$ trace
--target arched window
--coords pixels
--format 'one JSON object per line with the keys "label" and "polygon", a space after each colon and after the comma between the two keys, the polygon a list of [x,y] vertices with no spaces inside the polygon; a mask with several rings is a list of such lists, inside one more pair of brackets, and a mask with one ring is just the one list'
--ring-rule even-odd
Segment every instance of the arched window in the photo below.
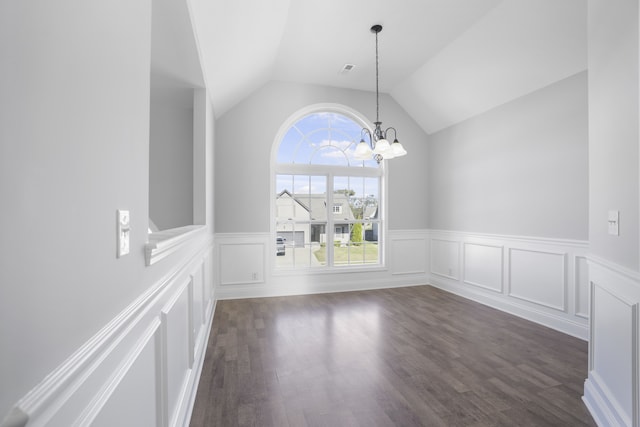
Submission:
{"label": "arched window", "polygon": [[383,225],[383,166],[374,160],[360,161],[353,157],[364,123],[355,113],[345,108],[334,107],[330,109],[326,107],[300,113],[284,125],[276,141],[274,157],[274,175],[275,191],[273,203],[273,216],[276,268],[282,269],[380,266],[382,258],[381,243]]}

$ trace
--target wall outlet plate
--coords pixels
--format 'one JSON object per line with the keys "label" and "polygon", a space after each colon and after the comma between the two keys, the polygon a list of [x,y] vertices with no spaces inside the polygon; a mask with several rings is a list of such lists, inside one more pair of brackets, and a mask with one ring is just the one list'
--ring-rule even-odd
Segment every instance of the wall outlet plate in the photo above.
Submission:
{"label": "wall outlet plate", "polygon": [[116,256],[119,258],[129,253],[130,249],[130,215],[128,210],[117,210],[117,252]]}

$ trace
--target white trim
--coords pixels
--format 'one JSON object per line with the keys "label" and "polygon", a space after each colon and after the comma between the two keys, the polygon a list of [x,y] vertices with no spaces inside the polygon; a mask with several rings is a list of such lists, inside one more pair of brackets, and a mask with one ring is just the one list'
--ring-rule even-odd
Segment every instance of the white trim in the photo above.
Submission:
{"label": "white trim", "polygon": [[[552,252],[540,250],[534,250],[518,248],[508,248],[509,259],[508,268],[509,273],[508,280],[509,284],[508,289],[508,296],[519,299],[553,309],[565,312],[567,311],[567,300],[566,296],[567,292],[567,253],[563,252]],[[562,256],[562,300],[561,305],[558,306],[517,294],[512,291],[512,269],[513,265],[512,254],[517,251],[522,252],[536,253],[548,255]]]}
{"label": "white trim", "polygon": [[[574,268],[574,293],[573,297],[575,302],[574,307],[574,315],[589,320],[589,312],[581,312],[578,307],[581,295],[580,284],[578,280],[579,260],[583,259],[587,264],[589,259],[585,256],[575,256],[573,268]],[[587,295],[589,292],[588,287],[587,289]],[[588,272],[587,274],[587,283],[588,281]]]}
{"label": "white trim", "polygon": [[[430,241],[430,250],[429,271],[431,274],[456,281],[460,280],[459,276],[461,271],[460,267],[461,259],[461,249],[460,251],[461,242],[457,240],[452,239],[440,238],[433,238],[433,237],[429,239]],[[432,263],[434,250],[433,245],[434,241],[440,242],[451,243],[455,243],[457,251],[456,260],[456,267],[455,274],[448,274],[440,272],[434,271]]]}
{"label": "white trim", "polygon": [[[568,296],[575,298],[575,271],[566,267],[568,262],[578,256],[587,257],[588,243],[583,241],[535,237],[530,238],[523,236],[508,236],[492,234],[472,233],[457,231],[429,230],[430,250],[429,259],[440,256],[449,256],[450,269],[457,265],[459,273],[449,274],[445,271],[434,271],[433,265],[430,266],[429,283],[437,287],[560,331],[586,340],[588,336],[588,319],[570,313],[569,307],[575,307],[575,302],[568,302]],[[551,304],[513,294],[511,287],[512,253],[515,250],[556,255],[563,257],[562,289],[553,288],[556,299],[560,291],[562,296],[562,305]],[[472,283],[464,277],[467,259],[464,255],[464,249],[467,244],[483,246],[490,248],[502,248],[502,256],[500,260],[496,257],[493,261],[497,265],[489,266],[494,271],[502,268],[502,292]],[[437,254],[433,252],[439,248],[432,246],[437,241],[456,243],[463,248],[457,255]]]}
{"label": "white trim", "polygon": [[640,284],[640,272],[633,270],[592,254],[589,254],[587,258],[588,263],[592,265],[598,265],[601,267],[606,268],[609,272],[614,274],[624,281],[631,281]]}
{"label": "white trim", "polygon": [[[277,236],[275,220],[276,214],[276,205],[274,195],[276,194],[275,179],[276,174],[299,173],[309,175],[310,173],[327,177],[327,188],[331,188],[329,181],[335,176],[379,177],[379,198],[382,202],[379,206],[379,216],[378,220],[380,224],[378,241],[383,243],[378,246],[379,264],[373,265],[369,268],[384,268],[386,263],[386,243],[388,227],[387,222],[387,196],[386,191],[388,179],[384,161],[376,168],[355,167],[351,166],[346,167],[327,165],[311,165],[277,164],[277,155],[280,143],[288,131],[297,121],[306,116],[318,112],[333,112],[346,116],[358,124],[363,128],[367,128],[371,132],[374,126],[358,111],[345,105],[336,103],[317,103],[301,108],[290,115],[282,124],[278,130],[272,143],[270,159],[270,237],[271,241],[265,254],[275,254],[275,237]],[[275,256],[267,255],[268,262],[264,265],[272,272],[277,271]],[[332,215],[327,215],[327,235],[331,236],[333,229]],[[333,259],[333,245],[327,244],[327,261]],[[328,191],[327,206],[333,206],[333,193]],[[334,267],[329,261],[327,267],[319,267],[316,269],[330,269]],[[309,271],[310,269],[301,268],[296,271]],[[369,267],[360,265],[356,268],[367,268]]]}
{"label": "white trim", "polygon": [[259,288],[247,286],[241,286],[233,289],[227,288],[219,290],[218,300],[227,300],[251,298],[274,297],[285,296],[308,295],[328,293],[334,293],[383,289],[418,286],[426,286],[426,282],[411,276],[404,277],[394,277],[378,280],[349,280],[345,277],[339,280],[339,286],[334,283],[323,283],[318,285],[301,287],[283,286],[275,286],[271,287],[263,286]]}
{"label": "white trim", "polygon": [[[155,400],[158,411],[155,415],[160,425],[169,426],[163,414],[167,383],[160,373],[164,370],[161,347],[171,345],[162,336],[161,309],[192,281],[191,273],[201,267],[213,249],[212,242],[204,240],[195,245],[189,246],[190,252],[175,263],[175,267],[142,294],[83,345],[39,384],[18,401],[11,411],[12,417],[0,422],[3,427],[21,425],[35,426],[54,425],[75,425],[89,422],[99,415],[105,404],[120,386],[123,377],[134,368],[134,363],[143,350],[150,345],[154,345],[156,385]],[[180,418],[175,421],[179,424],[190,416],[197,380],[194,375],[199,374],[206,346],[201,340],[209,334],[215,302],[207,302],[207,322],[199,326],[197,345],[183,392]]]}
{"label": "white trim", "polygon": [[[378,265],[371,267],[344,266],[322,269],[274,270],[267,266],[263,283],[242,283],[221,285],[220,277],[225,266],[220,264],[219,256],[215,257],[216,267],[216,298],[225,299],[293,295],[362,290],[420,285],[427,284],[427,256],[420,255],[409,265],[417,271],[402,271],[403,274],[394,274],[393,265],[393,254],[389,254],[390,264],[383,266]],[[270,248],[271,239],[269,233],[221,233],[215,235],[216,249],[218,250],[225,245],[237,243],[246,244],[266,244],[265,248]],[[387,244],[400,238],[400,246],[403,239],[424,241],[425,251],[428,255],[427,230],[401,230],[388,232]],[[250,263],[257,264],[262,260],[254,259],[246,259]],[[264,258],[268,262],[270,258],[267,253]]]}
{"label": "white trim", "polygon": [[99,393],[95,397],[90,404],[73,424],[79,426],[89,425],[94,421],[108,400],[115,391],[117,387],[124,378],[145,348],[155,338],[160,326],[160,320],[154,319],[130,353],[123,362],[109,382],[103,386]]}
{"label": "white trim", "polygon": [[[324,165],[312,164],[308,165],[302,164],[275,164],[272,171],[276,174],[295,174],[302,175],[325,176],[329,175],[338,176],[371,177],[379,177],[384,175],[382,167],[374,168],[363,168],[347,166]],[[275,191],[271,194],[275,194]]]}
{"label": "white trim", "polygon": [[533,243],[531,244],[537,243],[547,245],[554,245],[578,247],[588,250],[589,242],[585,240],[565,239],[558,238],[518,235],[507,235],[486,233],[482,233],[458,231],[446,230],[430,229],[429,232],[433,236],[449,236],[450,239],[461,238],[470,239],[478,238],[484,240],[496,240],[512,242]]}
{"label": "white trim", "polygon": [[[462,263],[463,267],[462,272],[462,277],[463,283],[473,286],[479,287],[500,294],[502,294],[505,290],[504,281],[505,283],[504,274],[504,257],[505,259],[504,250],[504,245],[499,245],[482,243],[472,242],[463,242],[462,245],[462,255],[461,255],[463,259]],[[467,274],[466,263],[467,256],[466,255],[466,249],[468,245],[478,246],[482,246],[496,249],[500,249],[500,288],[496,289],[489,286],[471,281],[466,279]]]}
{"label": "white trim", "polygon": [[[640,276],[637,272],[595,256],[588,256],[587,261],[589,268],[590,294],[590,313],[591,331],[589,347],[589,375],[585,383],[585,391],[583,400],[599,425],[616,425],[628,427],[640,427]],[[596,332],[596,326],[600,320],[596,314],[598,303],[596,299],[596,289],[606,293],[621,304],[629,309],[626,325],[615,325],[603,324],[610,328],[628,327],[630,331],[627,344],[632,348],[631,361],[628,367],[628,374],[631,381],[631,390],[623,391],[631,393],[631,408],[623,409],[608,386],[616,383],[614,379],[609,380],[603,377],[606,373],[598,372],[593,355],[607,351],[607,345],[601,345],[600,337]]]}
{"label": "white trim", "polygon": [[394,259],[397,255],[390,251],[390,260],[393,267],[391,270],[391,274],[395,276],[398,275],[407,275],[426,274],[427,270],[426,265],[426,259],[428,252],[426,235],[421,235],[418,233],[410,233],[403,237],[401,233],[396,232],[392,232],[392,236],[388,236],[388,244],[391,249],[392,244],[396,242],[423,242],[425,253],[424,267],[420,269],[412,270],[397,271]]}
{"label": "white trim", "polygon": [[201,235],[204,235],[207,227],[203,225],[192,225],[151,233],[147,236],[149,241],[145,246],[146,265],[150,266],[180,249],[184,244]]}
{"label": "white trim", "polygon": [[623,415],[616,402],[609,399],[610,392],[600,377],[596,372],[591,371],[588,378],[585,380],[584,393],[582,399],[585,405],[596,422],[597,426],[615,426],[636,427],[637,423],[633,426],[630,419]]}

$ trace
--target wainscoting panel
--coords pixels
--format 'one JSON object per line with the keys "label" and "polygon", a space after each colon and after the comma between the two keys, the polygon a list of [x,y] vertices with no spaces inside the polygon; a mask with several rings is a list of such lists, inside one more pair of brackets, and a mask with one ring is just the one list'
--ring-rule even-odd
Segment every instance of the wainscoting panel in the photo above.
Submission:
{"label": "wainscoting panel", "polygon": [[471,243],[464,243],[463,248],[464,283],[470,285],[479,287],[501,293],[503,292],[503,270],[504,266],[503,259],[503,247]]}
{"label": "wainscoting panel", "polygon": [[588,299],[584,297],[585,278],[584,263],[588,248],[587,242],[566,240],[494,235],[436,230],[430,230],[429,235],[430,239],[430,284],[477,301],[583,339],[588,338]]}
{"label": "wainscoting panel", "polygon": [[587,258],[582,256],[575,256],[575,285],[576,283],[574,301],[575,299],[575,315],[587,319],[589,316],[589,286],[588,269]]}
{"label": "wainscoting panel", "polygon": [[[240,241],[228,242],[220,242],[219,247],[220,285],[237,285],[255,283],[261,283],[265,281],[265,256],[267,252],[265,242],[244,242]],[[241,240],[247,240],[246,237]]]}
{"label": "wainscoting panel", "polygon": [[[215,305],[213,298],[210,269],[213,250],[213,237],[204,229],[192,235],[192,239],[184,243],[183,248],[157,262],[152,268],[165,274],[18,402],[13,408],[10,416],[0,423],[1,427],[73,426],[111,426],[122,425],[174,427],[188,425],[194,400]],[[165,263],[165,269],[158,270]]]}
{"label": "wainscoting panel", "polygon": [[157,342],[159,338],[159,322],[155,322],[150,329],[149,339],[142,341],[139,349],[135,349],[126,361],[122,371],[122,376],[117,374],[113,383],[107,386],[112,390],[105,390],[104,396],[109,396],[104,406],[98,405],[89,414],[88,419],[78,422],[79,425],[90,425],[94,427],[112,427],[113,420],[121,417],[123,413],[127,415],[127,421],[134,425],[146,425],[153,426],[160,425],[161,415],[157,393],[159,389],[159,383],[156,370]]}
{"label": "wainscoting panel", "polygon": [[[168,419],[175,420],[181,399],[185,391],[187,376],[191,366],[190,354],[191,342],[191,322],[189,310],[189,293],[191,282],[183,285],[179,291],[161,312],[161,316],[164,345],[162,349],[165,361],[163,374],[166,378],[167,386],[166,406]],[[170,424],[175,426],[175,421]]]}
{"label": "wainscoting panel", "polygon": [[460,254],[460,244],[458,241],[446,240],[431,238],[431,273],[454,280],[458,280],[459,276]]}
{"label": "wainscoting panel", "polygon": [[640,298],[640,277],[638,273],[593,257],[588,260],[591,288],[591,333],[589,349],[589,374],[585,384],[584,401],[599,425],[640,426],[640,325],[639,320]]}
{"label": "wainscoting panel", "polygon": [[426,240],[423,236],[405,237],[396,236],[390,240],[390,259],[392,256],[392,274],[396,275],[401,274],[422,274],[426,273],[427,263],[427,255]]}
{"label": "wainscoting panel", "polygon": [[384,262],[380,265],[347,267],[341,266],[326,269],[320,268],[289,270],[276,268],[276,254],[275,241],[270,233],[220,233],[215,236],[217,254],[214,269],[218,274],[214,277],[216,299],[227,299],[306,294],[423,285],[427,284],[429,252],[428,234],[426,230],[390,230],[385,233],[385,238],[381,247]]}
{"label": "wainscoting panel", "polygon": [[198,266],[191,275],[190,279],[193,284],[193,309],[192,323],[193,327],[192,330],[194,338],[197,337],[200,332],[203,323],[205,319],[204,315],[206,307],[205,304],[205,288],[203,278],[203,274],[204,262]]}
{"label": "wainscoting panel", "polygon": [[566,310],[565,302],[566,288],[566,253],[554,253],[510,248],[510,277],[509,295],[514,297],[550,308],[562,311]]}
{"label": "wainscoting panel", "polygon": [[202,265],[203,273],[203,284],[205,292],[204,302],[205,308],[203,319],[206,326],[207,320],[207,313],[211,312],[215,301],[215,295],[214,290],[215,286],[213,278],[214,276],[213,271],[214,265],[213,261],[213,256],[210,256],[210,253],[206,253],[204,257]]}

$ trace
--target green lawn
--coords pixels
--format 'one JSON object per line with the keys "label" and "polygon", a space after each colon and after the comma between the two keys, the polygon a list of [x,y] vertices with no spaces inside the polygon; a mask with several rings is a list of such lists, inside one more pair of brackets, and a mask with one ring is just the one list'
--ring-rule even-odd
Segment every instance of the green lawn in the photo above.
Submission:
{"label": "green lawn", "polygon": [[[334,265],[354,264],[373,263],[378,263],[378,244],[362,244],[357,246],[334,247]],[[314,252],[314,254],[319,262],[323,264],[326,263],[326,248],[323,247]]]}

